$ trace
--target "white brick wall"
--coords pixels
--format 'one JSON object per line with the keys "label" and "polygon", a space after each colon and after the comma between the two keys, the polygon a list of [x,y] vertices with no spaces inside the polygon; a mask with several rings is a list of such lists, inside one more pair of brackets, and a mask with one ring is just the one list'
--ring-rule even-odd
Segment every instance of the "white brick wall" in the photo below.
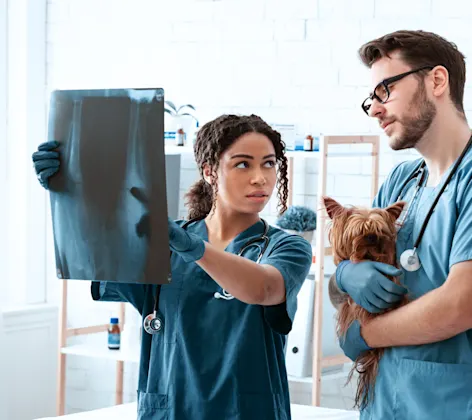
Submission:
{"label": "white brick wall", "polygon": [[[468,57],[471,52],[472,4],[464,0],[399,0],[394,3],[388,0],[199,0],[190,1],[164,0],[49,0],[48,11],[48,89],[141,86],[165,87],[166,97],[178,103],[191,103],[196,106],[202,123],[224,112],[257,113],[270,122],[297,124],[300,136],[308,132],[329,134],[377,132],[376,124],[363,115],[359,105],[369,89],[369,73],[357,60],[357,49],[363,42],[392,30],[408,28],[436,31],[456,42]],[[68,366],[67,410],[71,412],[113,404],[114,364],[71,357]],[[346,203],[369,204],[370,178],[370,158],[331,160],[329,168],[327,191]],[[298,159],[295,167],[294,204],[316,206],[317,159]],[[76,284],[84,295],[74,301],[69,322],[71,326],[83,325],[88,319],[103,323],[113,312],[113,307],[94,303],[91,312],[83,309],[91,307],[87,285]],[[381,182],[396,162],[414,157],[412,153],[392,153],[384,141],[381,150]],[[195,164],[187,156],[183,163],[181,182],[182,195],[196,178]],[[126,399],[134,398],[136,379],[135,367],[127,365]],[[472,111],[472,85],[467,85],[465,102],[467,112]],[[270,221],[274,220],[276,207],[273,201],[264,214]]]}

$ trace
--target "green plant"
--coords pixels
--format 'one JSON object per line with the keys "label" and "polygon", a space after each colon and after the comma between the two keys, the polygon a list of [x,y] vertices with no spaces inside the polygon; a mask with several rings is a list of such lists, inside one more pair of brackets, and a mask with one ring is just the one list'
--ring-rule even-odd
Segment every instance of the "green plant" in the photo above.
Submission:
{"label": "green plant", "polygon": [[[189,116],[193,118],[198,124],[198,121],[196,117],[190,112],[187,110],[191,110],[196,111],[195,107],[193,105],[189,104],[182,105],[178,107],[172,102],[170,101],[165,101],[165,104],[164,111],[174,117],[187,116]],[[184,111],[188,111],[186,112],[182,112]]]}
{"label": "green plant", "polygon": [[312,231],[316,229],[316,213],[312,210],[306,207],[302,206],[290,206],[283,215],[279,217],[276,223],[280,228],[300,232]]}

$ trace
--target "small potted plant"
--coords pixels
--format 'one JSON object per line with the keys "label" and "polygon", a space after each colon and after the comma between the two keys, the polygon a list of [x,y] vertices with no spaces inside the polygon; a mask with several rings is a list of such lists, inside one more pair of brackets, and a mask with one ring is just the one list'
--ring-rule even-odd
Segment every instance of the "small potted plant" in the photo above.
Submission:
{"label": "small potted plant", "polygon": [[165,101],[164,112],[169,115],[171,119],[168,123],[165,131],[177,133],[179,130],[183,130],[186,135],[191,134],[191,126],[193,119],[196,123],[198,128],[198,121],[196,117],[193,112],[196,111],[194,106],[190,104],[182,105],[178,107],[171,101]]}
{"label": "small potted plant", "polygon": [[311,243],[313,239],[314,232],[316,228],[316,213],[312,210],[303,206],[291,206],[285,211],[286,212],[277,219],[276,224],[278,226],[286,232],[298,235],[304,237],[307,241]]}

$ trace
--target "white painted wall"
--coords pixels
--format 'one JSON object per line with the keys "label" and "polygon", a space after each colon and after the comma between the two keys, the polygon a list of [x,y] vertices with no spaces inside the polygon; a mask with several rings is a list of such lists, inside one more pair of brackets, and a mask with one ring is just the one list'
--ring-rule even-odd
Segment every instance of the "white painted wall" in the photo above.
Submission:
{"label": "white painted wall", "polygon": [[[145,87],[165,87],[166,99],[196,105],[202,123],[224,112],[255,113],[272,122],[297,124],[299,133],[354,134],[379,132],[375,123],[364,115],[359,105],[369,90],[369,73],[357,59],[357,49],[362,43],[387,32],[403,28],[433,30],[454,41],[467,57],[472,55],[472,4],[464,0],[399,0],[395,2],[384,0],[223,0],[217,1],[133,0],[49,0],[47,41],[48,61],[47,74],[48,88]],[[113,404],[114,363],[70,357],[68,366],[67,411],[72,412]],[[347,204],[369,204],[370,159],[335,159],[329,164],[328,192]],[[105,322],[114,311],[114,306],[90,302],[88,284],[72,283],[71,315],[68,321],[71,326],[80,326],[90,322]],[[295,167],[294,204],[316,205],[317,161],[299,159]],[[410,152],[392,154],[384,140],[382,145],[380,170],[381,182],[396,162],[416,157]],[[182,195],[197,176],[192,159],[186,158],[183,163],[180,188]],[[134,399],[136,379],[135,367],[126,365],[126,399]],[[48,299],[57,301],[57,282],[51,270]],[[467,84],[465,106],[468,115],[472,112],[472,85]],[[275,220],[275,203],[271,203],[264,215],[271,222]],[[55,267],[51,252],[49,266]]]}
{"label": "white painted wall", "polygon": [[58,328],[58,314],[56,305],[38,304],[34,305],[15,306],[15,308],[0,308],[0,338],[0,393],[0,403],[0,420],[30,420],[55,415],[56,374],[57,358],[54,352],[57,348]]}
{"label": "white painted wall", "polygon": [[[8,411],[9,406],[8,405],[7,391],[8,387],[7,381],[5,381],[5,374],[0,379],[0,418],[6,418]],[[8,363],[6,359],[7,353],[5,346],[0,346],[0,371],[5,372]],[[0,305],[0,343],[5,343],[5,337],[3,323],[3,311]]]}

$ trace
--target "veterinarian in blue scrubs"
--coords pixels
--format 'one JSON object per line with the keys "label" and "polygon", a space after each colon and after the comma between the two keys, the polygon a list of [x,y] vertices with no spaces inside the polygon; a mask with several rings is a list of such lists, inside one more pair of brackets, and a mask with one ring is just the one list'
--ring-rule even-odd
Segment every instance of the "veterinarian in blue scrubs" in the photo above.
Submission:
{"label": "veterinarian in blue scrubs", "polygon": [[[372,69],[374,92],[362,105],[368,116],[376,118],[388,137],[391,148],[395,150],[414,148],[422,155],[420,159],[405,162],[395,167],[382,186],[373,205],[377,207],[385,207],[399,200],[408,201],[408,208],[401,217],[403,223],[398,232],[397,254],[400,270],[368,261],[357,264],[342,262],[336,270],[336,280],[340,290],[351,295],[356,302],[371,312],[378,313],[391,306],[407,291],[413,302],[403,307],[379,316],[365,325],[353,324],[341,344],[345,353],[353,360],[368,348],[385,348],[376,382],[374,399],[362,412],[361,419],[413,419],[417,420],[472,419],[472,161],[471,132],[465,117],[462,101],[465,78],[464,58],[454,45],[434,34],[418,31],[400,31],[370,42],[360,49],[361,60]],[[405,289],[391,286],[384,274],[399,275]]]}
{"label": "veterinarian in blue scrubs", "polygon": [[[158,311],[161,329],[153,334],[143,332],[138,390],[138,419],[143,420],[234,420],[290,420],[290,404],[284,352],[286,337],[291,328],[295,313],[297,295],[311,266],[312,246],[301,237],[288,234],[266,224],[259,216],[278,184],[281,211],[285,210],[287,197],[286,160],[281,136],[256,116],[243,117],[226,115],[206,124],[200,129],[195,146],[195,157],[202,177],[188,192],[189,218],[195,220],[183,228],[184,222],[169,220],[169,238],[171,250],[172,282],[160,288]],[[104,282],[91,284],[94,300],[129,302],[145,317],[153,313],[157,286]],[[33,157],[38,175],[44,187],[59,158],[54,150],[55,144],[42,144]],[[236,255],[252,240],[257,240],[240,256]]]}

